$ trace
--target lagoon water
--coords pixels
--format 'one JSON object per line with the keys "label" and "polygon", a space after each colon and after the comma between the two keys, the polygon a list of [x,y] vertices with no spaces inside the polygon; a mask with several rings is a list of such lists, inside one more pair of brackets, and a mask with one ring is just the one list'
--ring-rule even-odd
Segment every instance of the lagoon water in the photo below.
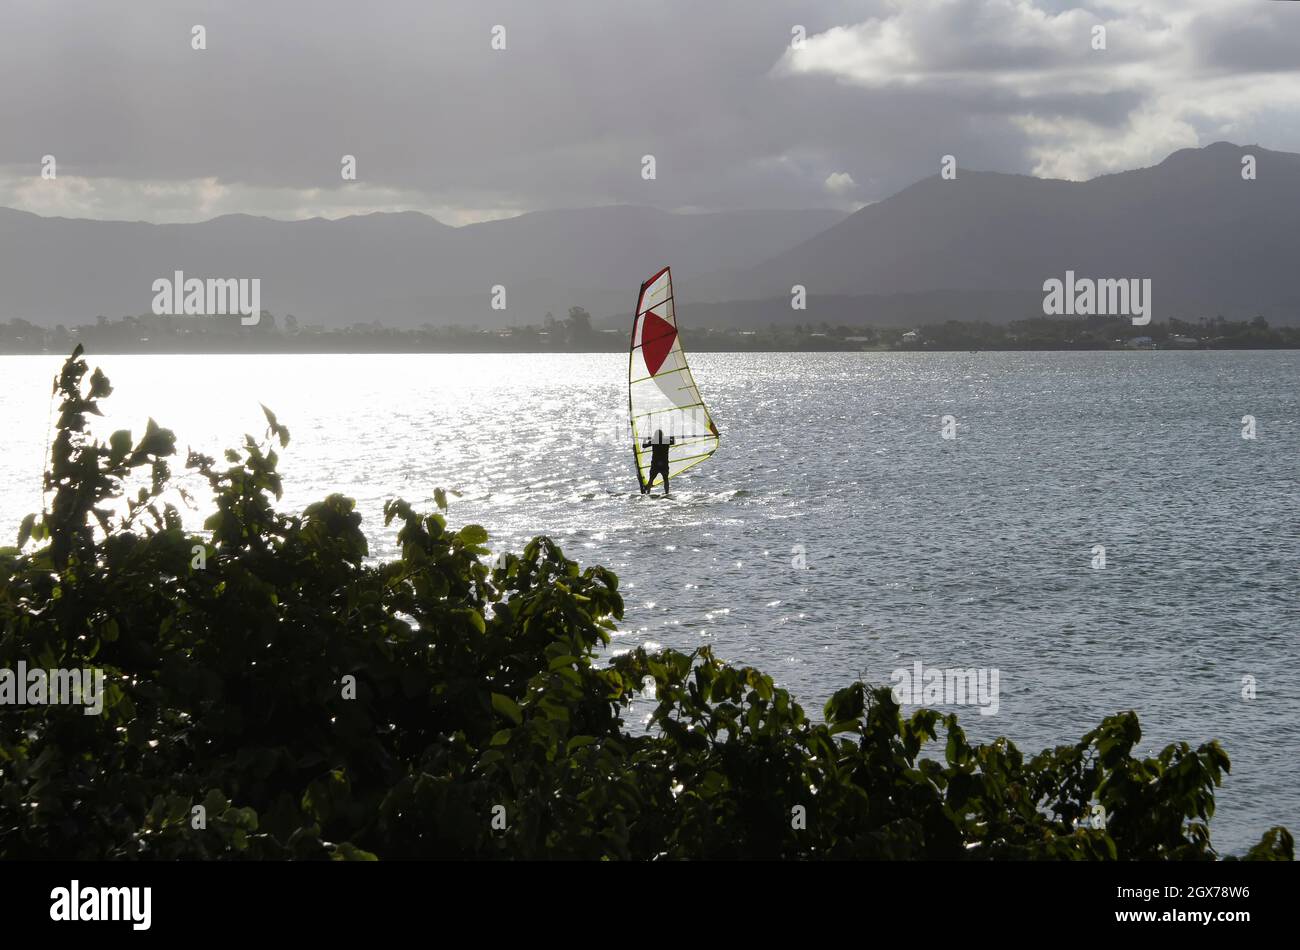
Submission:
{"label": "lagoon water", "polygon": [[[628,609],[614,648],[653,643],[688,650],[707,643],[723,658],[770,672],[816,716],[829,693],[859,677],[881,683],[912,664],[999,670],[997,714],[954,707],[973,740],[1006,735],[1027,752],[1076,740],[1108,714],[1133,708],[1141,716],[1145,755],[1175,740],[1221,740],[1233,762],[1211,826],[1218,850],[1240,853],[1272,823],[1300,826],[1300,352],[1212,352],[861,354],[691,354],[696,377],[724,436],[717,456],[674,482],[672,499],[641,498],[620,424],[626,414],[625,355],[110,356],[94,359],[116,386],[98,430],[141,429],[148,415],[178,433],[178,444],[213,454],[265,429],[258,402],[272,407],[294,436],[282,459],[287,505],[298,509],[334,490],[356,498],[376,557],[393,552],[393,534],[382,529],[382,503],[394,495],[431,506],[434,486],[456,489],[449,520],[485,524],[496,548],[516,548],[535,533],[554,535],[571,557],[617,570]],[[11,544],[23,514],[39,508],[56,358],[4,356],[0,358],[0,543]],[[944,415],[955,417],[956,439],[941,439]],[[1241,438],[1245,415],[1254,416],[1257,438]],[[1105,569],[1092,568],[1096,544],[1105,546]],[[1254,677],[1255,699],[1243,698],[1243,678]]]}

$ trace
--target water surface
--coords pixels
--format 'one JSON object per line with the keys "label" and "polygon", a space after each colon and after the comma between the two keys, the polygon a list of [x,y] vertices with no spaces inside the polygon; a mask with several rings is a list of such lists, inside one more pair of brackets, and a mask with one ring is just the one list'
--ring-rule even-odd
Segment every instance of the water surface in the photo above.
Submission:
{"label": "water surface", "polygon": [[[180,443],[214,455],[265,428],[258,402],[272,407],[294,435],[282,461],[287,505],[297,509],[336,490],[356,498],[375,556],[393,553],[393,533],[381,530],[383,500],[397,495],[430,507],[434,486],[458,490],[450,520],[485,524],[497,549],[548,532],[575,558],[617,570],[629,608],[615,647],[654,643],[686,650],[708,643],[726,660],[759,666],[816,712],[832,691],[860,676],[879,683],[919,659],[928,666],[999,669],[1001,693],[997,715],[957,709],[972,739],[1006,735],[1028,751],[1077,739],[1109,713],[1137,709],[1147,755],[1173,740],[1221,739],[1234,762],[1211,829],[1221,851],[1242,851],[1273,822],[1300,829],[1299,609],[1295,592],[1300,573],[1300,352],[1093,352],[936,354],[692,354],[695,376],[724,436],[718,455],[676,481],[671,500],[641,498],[620,424],[626,412],[626,358],[617,355],[111,356],[96,359],[115,384],[99,429],[141,428],[148,415],[176,431]],[[50,420],[49,380],[60,361],[45,357],[0,357],[0,413],[7,443],[0,457],[0,538],[11,540],[23,515],[41,505],[40,476]],[[1242,418],[1256,418],[1257,439],[1241,439]],[[945,414],[956,419],[956,439],[940,438]],[[1105,545],[1106,569],[1092,569],[1094,545]],[[1256,677],[1257,699],[1242,698],[1244,676]]]}

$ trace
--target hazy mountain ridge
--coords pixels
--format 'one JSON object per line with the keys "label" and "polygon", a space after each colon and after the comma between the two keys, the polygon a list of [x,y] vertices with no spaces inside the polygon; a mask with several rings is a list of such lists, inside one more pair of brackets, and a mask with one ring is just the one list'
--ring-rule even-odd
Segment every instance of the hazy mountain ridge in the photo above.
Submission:
{"label": "hazy mountain ridge", "polygon": [[[549,309],[562,316],[570,305],[581,304],[598,313],[631,308],[639,282],[664,263],[673,262],[684,276],[744,267],[797,244],[843,217],[841,212],[826,210],[673,214],[650,208],[619,206],[539,213],[453,228],[417,212],[292,221],[231,214],[194,224],[156,224],[44,217],[0,208],[0,320],[23,318],[39,324],[74,324],[150,310],[153,281],[181,269],[187,277],[259,277],[262,281],[262,306],[278,314],[293,313],[304,321],[333,327],[376,320],[394,326],[433,324],[504,325],[540,322]],[[506,287],[506,310],[491,309],[492,287]]]}
{"label": "hazy mountain ridge", "polygon": [[[812,297],[923,294],[954,290],[1042,297],[1042,282],[1072,269],[1079,277],[1152,278],[1154,318],[1214,316],[1245,317],[1261,313],[1278,324],[1300,321],[1300,291],[1295,282],[1296,209],[1300,207],[1300,155],[1223,143],[1175,152],[1158,165],[1076,182],[959,169],[954,181],[931,176],[885,200],[862,209],[822,233],[740,275],[698,287],[700,298],[715,302],[786,297],[794,284],[803,284]],[[1242,179],[1242,156],[1255,155],[1257,180]],[[967,308],[945,318],[977,319]],[[815,315],[811,301],[805,320],[831,319]]]}
{"label": "hazy mountain ridge", "polygon": [[[0,208],[0,320],[23,318],[39,324],[75,324],[149,310],[154,280],[182,269],[187,277],[261,277],[263,308],[307,322],[334,327],[376,321],[395,327],[457,323],[475,327],[530,324],[579,304],[614,326],[628,314],[639,282],[664,263],[672,264],[686,320],[718,326],[832,322],[892,325],[950,319],[1003,321],[1041,314],[1042,282],[1071,270],[1081,277],[1152,278],[1154,319],[1264,315],[1275,324],[1300,323],[1300,290],[1295,285],[1296,209],[1300,207],[1300,155],[1222,143],[1173,153],[1158,165],[1077,182],[959,169],[955,181],[933,175],[851,215],[827,210],[676,214],[634,205],[538,212],[454,228],[418,211],[292,221],[230,214],[192,225],[52,218]],[[796,283],[808,288],[808,310],[790,310],[790,290]],[[1240,159],[1248,153],[1257,161],[1257,180],[1242,180]],[[507,309],[491,309],[491,290],[505,286]]]}

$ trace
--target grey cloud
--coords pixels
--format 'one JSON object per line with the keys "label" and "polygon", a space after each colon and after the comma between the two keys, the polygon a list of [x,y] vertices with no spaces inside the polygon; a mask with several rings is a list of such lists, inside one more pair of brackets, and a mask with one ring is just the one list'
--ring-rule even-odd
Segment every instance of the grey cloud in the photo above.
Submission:
{"label": "grey cloud", "polygon": [[[321,0],[260,3],[67,0],[56,9],[45,3],[8,4],[0,19],[0,181],[35,170],[41,155],[55,154],[62,174],[152,184],[213,178],[231,190],[220,209],[275,214],[288,206],[352,209],[355,198],[338,176],[341,156],[354,153],[365,188],[411,199],[410,207],[508,211],[621,203],[707,209],[819,207],[834,202],[823,186],[827,175],[846,171],[857,183],[853,201],[880,200],[928,173],[943,153],[959,154],[963,165],[1027,173],[1039,159],[1031,136],[1013,121],[1032,99],[1036,112],[1116,128],[1153,93],[1149,88],[1073,93],[1052,79],[1069,65],[1016,38],[963,45],[967,22],[987,6],[977,1],[949,6],[950,16],[917,35],[918,50],[968,69],[1035,72],[1022,86],[940,83],[909,89],[862,89],[816,75],[782,75],[778,68],[796,22],[810,34],[898,14],[893,2],[778,3],[771,0],[658,0],[650,4],[578,0],[512,0],[496,3],[390,0],[370,5]],[[139,193],[137,217],[149,219],[178,200]],[[189,49],[190,27],[199,22],[208,29],[208,50]],[[658,159],[658,180],[642,181],[639,159],[648,152]],[[507,51],[489,49],[490,28],[498,22],[507,28]],[[11,187],[0,191],[0,205],[20,203]]]}
{"label": "grey cloud", "polygon": [[1189,41],[1198,63],[1208,69],[1219,69],[1243,73],[1300,71],[1300,4],[1288,2],[1246,6],[1234,5],[1226,10],[1209,14],[1195,21],[1190,31]]}

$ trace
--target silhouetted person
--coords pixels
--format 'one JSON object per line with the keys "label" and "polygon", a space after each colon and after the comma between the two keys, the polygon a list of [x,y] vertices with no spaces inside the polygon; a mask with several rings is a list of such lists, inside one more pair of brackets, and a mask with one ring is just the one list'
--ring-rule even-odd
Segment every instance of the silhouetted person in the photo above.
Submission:
{"label": "silhouetted person", "polygon": [[648,475],[642,486],[642,494],[648,494],[657,474],[662,476],[665,497],[669,492],[669,449],[675,442],[675,437],[669,437],[665,439],[661,429],[657,429],[653,438],[644,440],[641,448],[650,448],[652,452],[651,464]]}

